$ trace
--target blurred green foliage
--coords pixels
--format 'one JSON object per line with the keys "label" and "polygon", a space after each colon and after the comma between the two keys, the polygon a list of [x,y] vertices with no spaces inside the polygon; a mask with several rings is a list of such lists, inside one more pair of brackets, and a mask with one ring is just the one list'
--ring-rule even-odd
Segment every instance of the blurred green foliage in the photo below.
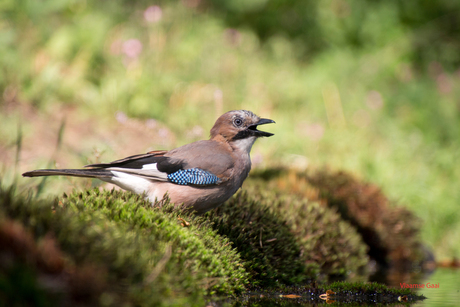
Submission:
{"label": "blurred green foliage", "polygon": [[[460,171],[460,118],[459,45],[459,3],[443,0],[412,3],[401,1],[277,1],[273,0],[233,1],[112,1],[93,2],[72,0],[22,1],[7,0],[0,3],[0,63],[1,121],[0,143],[9,150],[14,146],[17,124],[11,114],[3,111],[22,103],[33,105],[37,112],[53,110],[53,106],[65,104],[78,108],[80,114],[104,121],[120,110],[129,116],[145,119],[152,118],[164,123],[179,135],[177,145],[190,141],[185,132],[192,127],[201,124],[206,132],[219,114],[230,109],[244,108],[276,120],[275,137],[257,143],[252,153],[259,158],[259,167],[277,163],[299,168],[328,165],[332,168],[350,171],[378,184],[388,196],[411,208],[424,222],[423,239],[434,247],[438,257],[459,256],[460,214],[458,210]],[[122,157],[104,156],[104,161]]]}
{"label": "blurred green foliage", "polygon": [[271,36],[284,35],[294,41],[300,41],[298,55],[305,56],[311,58],[331,48],[351,48],[356,52],[392,44],[395,36],[403,33],[411,37],[410,55],[410,61],[419,68],[426,68],[432,61],[438,61],[452,71],[457,70],[460,63],[460,42],[458,38],[460,31],[460,22],[457,17],[460,11],[460,3],[445,0],[412,2],[397,0],[381,1],[359,0],[346,1],[342,0],[312,1],[290,0],[257,0],[243,1],[221,0],[204,0],[213,10],[218,12],[230,27],[248,27],[258,34],[262,40],[268,40]]}

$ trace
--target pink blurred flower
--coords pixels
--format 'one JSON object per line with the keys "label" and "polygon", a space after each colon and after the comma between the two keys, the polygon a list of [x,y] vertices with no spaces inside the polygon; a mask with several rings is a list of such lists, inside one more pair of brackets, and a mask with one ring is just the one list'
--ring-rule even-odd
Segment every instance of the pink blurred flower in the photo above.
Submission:
{"label": "pink blurred flower", "polygon": [[297,125],[297,130],[301,131],[302,134],[310,139],[314,141],[319,141],[323,136],[325,132],[325,128],[322,124],[318,123],[312,123],[310,124],[306,122],[302,122]]}
{"label": "pink blurred flower", "polygon": [[264,158],[262,154],[258,152],[257,152],[252,155],[251,156],[252,164],[255,166],[261,165],[262,164],[264,160],[263,158]]}
{"label": "pink blurred flower", "polygon": [[156,120],[154,119],[147,119],[145,123],[146,127],[150,129],[154,129],[156,128],[158,124]]}
{"label": "pink blurred flower", "polygon": [[240,45],[241,41],[241,34],[238,30],[230,28],[225,30],[224,35],[227,40],[231,45],[236,46]]}
{"label": "pink blurred flower", "polygon": [[117,55],[121,54],[122,50],[122,47],[123,41],[119,39],[115,39],[110,46],[110,53],[116,55]]}
{"label": "pink blurred flower", "polygon": [[159,6],[153,5],[154,6],[149,6],[144,12],[144,18],[147,22],[152,23],[156,23],[160,21],[162,17],[162,10]]}
{"label": "pink blurred flower", "polygon": [[443,94],[447,94],[451,92],[452,90],[452,85],[448,77],[445,73],[441,73],[436,77],[436,81],[439,92]]}
{"label": "pink blurred flower", "polygon": [[123,43],[122,48],[123,53],[129,58],[137,58],[140,54],[142,51],[142,47],[143,49],[142,43],[137,39],[129,39]]}
{"label": "pink blurred flower", "polygon": [[364,128],[370,125],[372,121],[371,117],[368,111],[363,109],[360,109],[355,112],[352,117],[352,120],[355,125],[356,126],[360,128]]}
{"label": "pink blurred flower", "polygon": [[382,95],[377,91],[373,90],[368,93],[366,99],[366,104],[370,109],[377,110],[382,108],[384,103]]}
{"label": "pink blurred flower", "polygon": [[117,111],[115,116],[117,121],[122,124],[125,124],[127,122],[128,118],[128,117],[124,112],[120,111]]}
{"label": "pink blurred flower", "polygon": [[201,126],[197,125],[193,127],[192,130],[187,133],[187,137],[191,139],[195,139],[203,137],[205,131]]}
{"label": "pink blurred flower", "polygon": [[183,5],[190,8],[195,8],[199,6],[201,2],[201,0],[182,0]]}

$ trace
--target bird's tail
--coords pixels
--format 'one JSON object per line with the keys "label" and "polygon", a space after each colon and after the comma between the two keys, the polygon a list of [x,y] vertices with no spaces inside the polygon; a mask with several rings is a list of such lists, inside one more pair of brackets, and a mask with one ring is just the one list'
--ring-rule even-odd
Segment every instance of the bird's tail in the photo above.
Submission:
{"label": "bird's tail", "polygon": [[23,173],[22,176],[27,177],[51,176],[71,176],[80,177],[99,178],[103,178],[112,177],[113,175],[111,171],[103,169],[43,169],[39,170],[35,170]]}

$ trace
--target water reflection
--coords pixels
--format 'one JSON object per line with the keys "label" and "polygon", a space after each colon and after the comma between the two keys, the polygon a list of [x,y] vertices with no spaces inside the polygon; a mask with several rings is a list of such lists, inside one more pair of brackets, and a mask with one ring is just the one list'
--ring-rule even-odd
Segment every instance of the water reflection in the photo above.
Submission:
{"label": "water reflection", "polygon": [[[417,290],[416,293],[424,295],[427,299],[413,304],[403,304],[406,306],[420,307],[437,306],[460,306],[460,269],[439,268],[431,274],[414,276],[399,276],[394,274],[390,277],[386,277],[392,287],[400,288],[402,283],[411,284],[424,284],[426,288]],[[215,306],[250,307],[258,307],[262,306],[267,307],[275,306],[292,307],[304,307],[311,306],[326,305],[331,303],[335,306],[347,306],[351,304],[341,304],[337,302],[329,301],[318,301],[318,298],[306,295],[301,297],[282,295],[273,295],[269,296],[254,293],[240,298],[234,301],[228,301],[217,303],[215,302],[207,305]],[[377,305],[371,301],[358,301],[350,305],[369,306]],[[426,284],[439,284],[439,288],[427,288]],[[384,307],[384,304],[377,304]]]}
{"label": "water reflection", "polygon": [[414,307],[443,306],[460,306],[460,269],[438,268],[433,274],[423,281],[426,285],[427,283],[434,284],[439,284],[439,288],[425,288],[418,291],[419,294],[423,294],[427,299],[414,305]]}

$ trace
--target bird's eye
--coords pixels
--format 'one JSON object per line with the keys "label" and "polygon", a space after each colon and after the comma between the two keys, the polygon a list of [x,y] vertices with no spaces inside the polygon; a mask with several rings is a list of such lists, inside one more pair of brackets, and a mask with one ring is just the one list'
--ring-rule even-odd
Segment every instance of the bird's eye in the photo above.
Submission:
{"label": "bird's eye", "polygon": [[240,118],[235,118],[233,122],[236,127],[238,127],[242,125],[243,124],[243,120]]}

